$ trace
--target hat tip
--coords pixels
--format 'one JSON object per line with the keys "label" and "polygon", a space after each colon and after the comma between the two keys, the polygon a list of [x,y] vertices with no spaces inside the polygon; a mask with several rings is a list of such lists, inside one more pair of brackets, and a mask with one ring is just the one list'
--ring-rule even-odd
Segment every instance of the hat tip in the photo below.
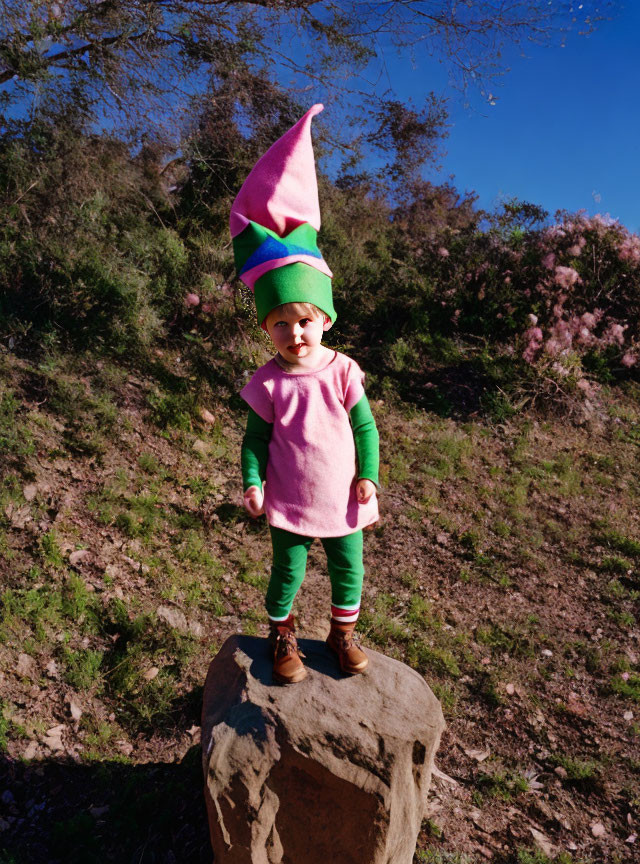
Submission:
{"label": "hat tip", "polygon": [[315,103],[311,108],[308,113],[312,116],[314,116],[318,114],[322,111],[324,110],[324,105],[321,103]]}

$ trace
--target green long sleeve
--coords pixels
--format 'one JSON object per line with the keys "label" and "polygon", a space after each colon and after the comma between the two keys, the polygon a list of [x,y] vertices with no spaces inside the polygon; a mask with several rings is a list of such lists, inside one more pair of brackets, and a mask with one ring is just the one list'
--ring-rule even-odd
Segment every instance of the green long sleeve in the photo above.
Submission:
{"label": "green long sleeve", "polygon": [[268,423],[259,416],[253,409],[249,408],[246,429],[241,448],[241,462],[244,492],[253,485],[261,488],[266,475],[266,469],[268,458],[268,447],[274,424]]}
{"label": "green long sleeve", "polygon": [[352,409],[349,415],[353,432],[358,463],[358,479],[368,478],[377,485],[379,484],[379,436],[366,394],[363,394],[360,400]]}

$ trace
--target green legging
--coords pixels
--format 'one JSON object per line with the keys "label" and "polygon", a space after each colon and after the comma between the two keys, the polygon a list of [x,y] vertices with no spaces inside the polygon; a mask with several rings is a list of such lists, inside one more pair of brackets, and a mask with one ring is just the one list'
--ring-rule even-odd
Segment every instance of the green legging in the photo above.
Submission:
{"label": "green legging", "polygon": [[[300,535],[270,526],[273,549],[273,563],[266,598],[266,609],[270,617],[280,619],[289,615],[294,599],[304,579],[308,552],[314,538]],[[327,558],[331,587],[331,604],[342,609],[356,608],[360,602],[364,572],[363,559],[363,534],[360,530],[347,536],[321,539]]]}

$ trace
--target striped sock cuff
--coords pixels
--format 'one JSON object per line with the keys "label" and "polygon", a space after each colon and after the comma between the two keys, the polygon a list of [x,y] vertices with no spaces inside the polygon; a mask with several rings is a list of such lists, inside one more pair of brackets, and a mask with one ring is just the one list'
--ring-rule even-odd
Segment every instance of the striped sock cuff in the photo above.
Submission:
{"label": "striped sock cuff", "polygon": [[331,605],[331,615],[332,619],[339,623],[350,623],[354,622],[358,619],[360,608],[359,606],[348,608],[350,609],[338,607]]}
{"label": "striped sock cuff", "polygon": [[288,620],[290,616],[290,611],[288,614],[282,617],[276,617],[269,614],[268,613],[268,617],[269,621],[280,623]]}

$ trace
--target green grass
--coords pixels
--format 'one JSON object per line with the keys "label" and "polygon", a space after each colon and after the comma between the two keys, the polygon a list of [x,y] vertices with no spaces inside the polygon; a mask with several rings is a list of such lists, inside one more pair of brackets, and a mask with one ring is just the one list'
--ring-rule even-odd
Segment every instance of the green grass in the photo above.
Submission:
{"label": "green grass", "polygon": [[52,641],[56,632],[70,626],[80,633],[92,633],[96,631],[101,614],[101,610],[95,595],[89,592],[80,576],[71,575],[60,585],[47,584],[36,588],[9,589],[4,593],[2,611],[0,618],[0,636],[7,641],[15,641],[19,643],[28,637],[34,639],[39,643]]}
{"label": "green grass", "polygon": [[417,850],[413,860],[419,864],[478,864],[478,859],[473,858],[465,853],[443,851],[437,850]]}
{"label": "green grass", "polygon": [[186,480],[186,484],[194,496],[197,506],[201,506],[204,501],[209,497],[215,494],[217,490],[215,486],[213,486],[208,478],[203,478],[195,476],[197,477],[190,477]]}
{"label": "green grass", "polygon": [[[499,655],[506,653],[515,658],[524,658],[534,656],[536,645],[543,641],[541,635],[527,632],[523,626],[507,625],[500,626],[493,623],[486,626],[476,627],[475,636],[477,642],[490,648],[492,652]],[[534,625],[529,625],[532,630]]]}
{"label": "green grass", "polygon": [[[103,631],[110,639],[111,647],[105,653],[101,668],[105,695],[117,706],[118,721],[131,732],[163,727],[170,717],[173,703],[178,693],[178,684],[197,648],[196,640],[189,634],[183,634],[157,621],[155,615],[144,612],[138,615],[122,600],[114,598],[103,615]],[[145,672],[153,666],[159,668],[159,673],[151,680],[145,679]]]}
{"label": "green grass", "polygon": [[558,753],[554,753],[549,758],[552,764],[563,767],[567,774],[567,780],[579,787],[586,790],[592,789],[600,782],[601,776],[601,768],[599,764],[593,761],[584,761],[568,755]]}
{"label": "green grass", "polygon": [[[631,700],[640,704],[640,674],[634,673],[622,673],[622,674],[614,676],[610,683],[611,689],[615,694]],[[621,677],[624,674],[629,676],[625,678]]]}
{"label": "green grass", "polygon": [[376,645],[389,647],[392,643],[398,647],[404,660],[422,674],[437,674],[447,678],[459,678],[462,674],[460,662],[467,662],[466,639],[465,634],[452,635],[442,627],[442,620],[434,612],[431,604],[419,595],[413,595],[407,608],[401,616],[393,616],[393,608],[397,601],[390,595],[381,593],[376,597],[374,613],[364,609],[360,615],[359,624],[360,632]]}
{"label": "green grass", "polygon": [[5,752],[7,748],[7,735],[10,725],[9,719],[5,715],[6,706],[3,700],[0,700],[0,752]]}
{"label": "green grass", "polygon": [[87,732],[83,742],[84,748],[82,756],[84,762],[99,762],[106,758],[114,762],[120,762],[127,765],[131,760],[114,750],[115,741],[123,737],[123,733],[120,727],[113,723],[95,718],[91,715],[84,714],[80,722],[81,728]]}
{"label": "green grass", "polygon": [[175,428],[184,431],[190,431],[197,416],[197,406],[195,396],[187,389],[187,382],[183,382],[184,389],[181,388],[182,392],[164,393],[158,390],[151,392],[147,397],[152,422],[162,429]]}
{"label": "green grass", "polygon": [[622,534],[616,530],[605,530],[594,538],[598,544],[606,546],[631,557],[640,557],[640,541]]}
{"label": "green grass", "polygon": [[634,566],[632,561],[619,556],[607,556],[601,561],[599,566],[602,571],[612,573],[625,574],[632,570]]}
{"label": "green grass", "polygon": [[[398,423],[386,443],[391,480],[408,493],[401,513],[399,489],[392,489],[390,519],[370,536],[371,544],[391,538],[395,518],[428,543],[436,531],[446,533],[423,567],[412,565],[413,551],[387,575],[378,560],[371,587],[385,591],[362,614],[359,628],[368,641],[424,674],[449,719],[472,710],[486,722],[501,722],[496,707],[515,708],[503,690],[514,661],[526,661],[548,644],[556,658],[532,675],[542,705],[551,705],[545,677],[554,684],[582,686],[591,672],[595,704],[602,696],[614,705],[640,701],[640,680],[635,667],[620,662],[636,596],[630,570],[638,571],[640,544],[632,535],[636,474],[629,473],[629,498],[621,497],[606,523],[577,518],[570,510],[577,472],[591,476],[579,495],[595,496],[612,466],[611,458],[598,454],[572,460],[557,453],[564,439],[541,445],[516,417],[494,439],[494,431],[414,412],[401,419],[388,408],[388,424]],[[269,538],[258,525],[229,533],[235,522],[247,522],[240,508],[222,501],[229,491],[225,461],[237,448],[237,427],[221,446],[220,460],[211,456],[224,428],[204,428],[176,384],[176,399],[159,404],[159,427],[171,430],[155,454],[160,431],[146,428],[145,450],[124,447],[102,490],[99,470],[92,474],[93,494],[84,500],[93,514],[93,533],[108,539],[97,542],[95,559],[113,565],[101,582],[101,572],[85,568],[97,590],[66,568],[66,550],[84,541],[94,549],[84,524],[76,529],[66,517],[27,547],[17,544],[5,506],[24,507],[23,486],[33,480],[16,467],[0,484],[0,555],[13,552],[11,585],[2,600],[0,635],[10,649],[31,653],[42,666],[51,656],[58,665],[62,684],[87,693],[101,705],[97,715],[87,709],[80,722],[86,762],[119,761],[118,741],[154,731],[178,748],[175,727],[203,664],[218,647],[169,628],[154,615],[158,604],[168,598],[191,619],[209,624],[213,616],[238,615],[245,634],[261,632],[265,618],[255,610],[268,581],[266,561],[261,556]],[[610,638],[593,641],[586,622],[583,643],[559,644],[547,608],[527,618],[530,602],[510,621],[509,614],[457,617],[457,602],[468,612],[468,597],[505,596],[501,588],[531,589],[537,568],[547,581],[552,556],[565,578],[582,577],[585,591],[593,589],[598,620]],[[590,762],[591,751],[575,752],[568,740],[558,741],[564,754],[555,763],[567,771],[565,794],[596,790],[602,783],[604,762]],[[485,766],[476,791],[486,807],[523,796],[527,780],[517,772]],[[0,746],[21,733],[20,707],[0,713]],[[423,849],[415,860],[461,864],[469,859],[460,853]],[[117,417],[106,399],[101,421],[92,420],[95,436],[106,435],[117,427]],[[28,506],[35,525],[44,516],[48,498],[43,491]],[[60,438],[59,423],[33,424],[34,437]],[[196,434],[208,447],[207,467],[194,461],[191,449]],[[128,567],[117,564],[119,554],[142,564],[127,586]],[[451,593],[443,604],[425,599],[450,587]],[[64,418],[75,424],[83,415],[70,406]],[[455,624],[461,620],[479,625],[472,635]],[[64,825],[81,834],[90,827],[79,821]],[[558,709],[553,721],[568,725],[572,719]],[[21,406],[16,398],[13,419],[24,423]],[[477,662],[482,655],[494,658],[488,669]],[[638,735],[631,723],[624,723],[624,735]],[[190,417],[180,431],[182,407]],[[565,567],[570,550],[581,554]],[[153,666],[160,671],[148,681],[145,675]],[[114,588],[130,595],[113,600]],[[438,832],[426,825],[432,839]]]}
{"label": "green grass", "polygon": [[515,797],[529,790],[529,785],[527,779],[522,775],[515,772],[501,771],[496,771],[491,774],[482,772],[478,775],[475,782],[478,790],[483,797],[496,797],[506,801],[510,801]]}
{"label": "green grass", "polygon": [[620,611],[609,609],[607,612],[607,617],[611,620],[618,626],[623,629],[628,630],[635,626],[636,620],[632,614],[626,611]]}
{"label": "green grass", "polygon": [[236,566],[236,574],[237,578],[241,583],[246,584],[265,592],[268,586],[269,576],[263,560],[254,560],[247,552],[244,548],[240,548],[233,554],[233,559]]}
{"label": "green grass", "polygon": [[12,390],[7,389],[0,392],[0,452],[17,460],[22,459],[33,454],[35,450],[33,437],[27,425],[21,421],[20,414],[22,406],[20,401]]}
{"label": "green grass", "polygon": [[104,652],[90,649],[85,649],[78,651],[71,651],[65,648],[63,656],[66,668],[64,674],[65,681],[78,690],[88,690],[95,687],[99,689],[101,682],[101,669],[104,659]]}
{"label": "green grass", "polygon": [[459,703],[459,696],[455,688],[449,681],[442,684],[436,681],[432,681],[430,686],[434,694],[439,701],[446,716],[454,716]]}
{"label": "green grass", "polygon": [[55,531],[51,530],[41,536],[39,543],[41,558],[44,564],[56,568],[60,568],[64,565],[64,561],[62,553],[58,543],[58,539]]}
{"label": "green grass", "polygon": [[587,864],[586,861],[575,859],[568,853],[562,852],[556,856],[550,857],[538,849],[519,849],[517,855],[517,864]]}
{"label": "green grass", "polygon": [[149,474],[159,474],[162,470],[161,465],[153,454],[144,451],[138,458],[138,466],[144,471]]}

